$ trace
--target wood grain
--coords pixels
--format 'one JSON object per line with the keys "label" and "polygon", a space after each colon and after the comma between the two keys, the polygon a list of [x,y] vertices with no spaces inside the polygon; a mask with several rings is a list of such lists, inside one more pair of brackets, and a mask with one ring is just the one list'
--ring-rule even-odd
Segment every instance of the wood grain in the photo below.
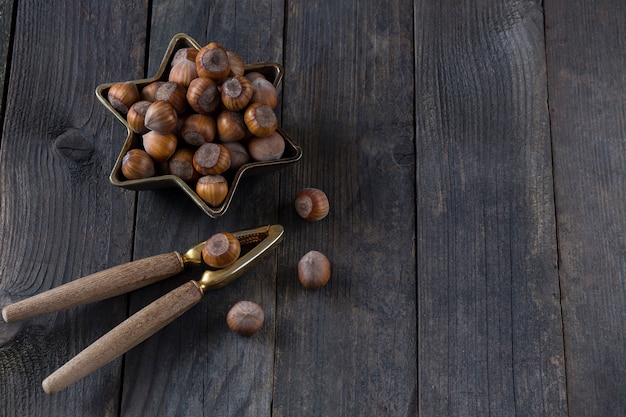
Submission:
{"label": "wood grain", "polygon": [[5,81],[6,73],[9,69],[8,65],[10,54],[9,50],[11,42],[11,30],[13,22],[13,15],[14,1],[1,0],[0,3],[0,125],[3,119]]}
{"label": "wood grain", "polygon": [[474,2],[466,5],[449,1],[439,2],[417,1],[415,10],[417,94],[417,240],[419,415],[470,416],[567,415],[554,212],[542,11],[539,1]]}
{"label": "wood grain", "polygon": [[[288,79],[284,85],[283,127],[302,143],[304,157],[281,185],[281,221],[291,234],[280,249],[280,265],[278,278],[277,322],[273,416],[300,416],[406,415],[415,414],[416,385],[415,338],[416,325],[414,240],[415,228],[414,203],[414,88],[411,7],[409,0],[390,3],[372,1],[320,2],[291,1],[287,3],[285,38],[285,69]],[[327,256],[331,264],[331,279],[324,288],[314,291],[306,290],[297,279],[297,262],[308,250],[318,250]],[[299,190],[306,187],[315,187],[327,192],[331,213],[320,222],[309,223],[299,218],[292,203]]]}
{"label": "wood grain", "polygon": [[553,0],[546,3],[546,23],[550,102],[554,156],[555,187],[560,259],[560,271],[567,365],[568,399],[570,417],[626,415],[626,303],[626,268],[624,231],[626,227],[626,156],[626,108],[623,101],[626,96],[625,56],[622,52],[626,46],[626,4],[620,1],[605,0],[593,3],[581,1],[568,2]]}
{"label": "wood grain", "polygon": [[[0,221],[2,232],[0,243],[0,289],[4,301],[15,301],[96,271],[130,260],[134,203],[133,194],[112,187],[106,179],[125,136],[124,130],[97,102],[93,91],[98,84],[124,77],[142,75],[136,71],[143,61],[146,6],[113,1],[105,4],[56,1],[37,3],[15,2],[17,9],[11,61],[12,66],[6,92],[5,115],[0,153]],[[46,375],[125,317],[127,305],[123,302],[103,302],[96,305],[26,322],[16,336],[2,347],[0,358],[0,400],[3,414],[9,416],[100,415],[115,412],[119,403],[121,360],[116,362],[89,379],[54,397],[44,394],[40,384]]]}
{"label": "wood grain", "polygon": [[154,301],[122,322],[83,350],[69,361],[46,378],[42,383],[44,391],[49,394],[54,394],[97,370],[134,347],[182,315],[201,300],[203,293],[196,281],[189,281]]}
{"label": "wood grain", "polygon": [[[3,117],[0,149],[0,307],[106,268],[161,253],[182,251],[216,233],[275,223],[285,225],[285,238],[276,251],[237,281],[207,295],[192,309],[125,355],[53,396],[40,389],[43,378],[124,319],[178,286],[200,277],[203,268],[191,267],[174,278],[120,297],[14,324],[0,323],[0,416],[122,415],[213,416],[415,415],[426,416],[626,416],[624,350],[625,321],[624,164],[625,88],[624,59],[626,8],[620,0],[391,1],[239,1],[44,2],[0,0],[0,113]],[[107,178],[127,132],[93,97],[99,83],[140,78],[154,74],[172,36],[183,31],[201,43],[218,40],[250,62],[275,60],[286,67],[278,110],[282,127],[303,149],[303,160],[281,171],[244,179],[227,215],[211,220],[178,189],[132,192],[111,186]],[[241,337],[227,329],[225,317],[232,304],[245,299],[260,303],[266,315],[263,329],[251,337]],[[332,268],[329,285],[312,292],[297,281],[296,262],[310,249],[326,253]],[[303,187],[321,187],[330,198],[331,215],[316,224],[302,221],[293,208],[293,197]]]}
{"label": "wood grain", "polygon": [[[187,314],[126,355],[121,415],[175,415],[258,416],[271,414],[275,333],[274,313],[276,300],[276,252],[235,282],[220,290],[206,293],[204,300]],[[149,73],[157,69],[172,35],[184,31],[202,45],[215,40],[241,55],[245,62],[271,61],[282,63],[283,1],[219,1],[215,2],[155,1],[153,5],[150,39]],[[139,193],[138,211],[134,257],[140,257],[159,247],[163,251],[188,247],[221,231],[234,231],[278,222],[279,180],[283,172],[245,178],[240,184],[228,212],[222,218],[210,219],[178,190],[168,190]],[[256,302],[263,307],[266,319],[262,331],[249,338],[244,338],[231,332],[226,325],[226,315],[232,304],[244,299]],[[131,299],[131,312],[137,310],[178,283],[174,281],[133,293]],[[203,269],[195,268],[181,274],[180,280],[199,279]]]}

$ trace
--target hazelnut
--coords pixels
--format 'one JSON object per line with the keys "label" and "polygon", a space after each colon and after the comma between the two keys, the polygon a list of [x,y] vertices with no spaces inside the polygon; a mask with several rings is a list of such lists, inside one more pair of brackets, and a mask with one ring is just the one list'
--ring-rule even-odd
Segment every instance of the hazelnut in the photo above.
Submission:
{"label": "hazelnut", "polygon": [[229,190],[227,180],[221,175],[207,175],[199,178],[195,187],[196,194],[204,201],[213,207],[219,206],[225,199]]}
{"label": "hazelnut", "polygon": [[110,103],[117,111],[125,115],[126,115],[131,106],[136,102],[140,100],[140,97],[137,85],[131,82],[120,82],[111,86],[108,91],[107,96]]}
{"label": "hazelnut", "polygon": [[197,72],[200,77],[209,78],[217,82],[221,82],[227,77],[230,72],[230,65],[227,53],[223,46],[215,42],[213,42],[201,48],[198,52],[195,60],[197,68]]}
{"label": "hazelnut", "polygon": [[165,81],[155,81],[143,87],[141,91],[141,100],[144,100],[152,102],[156,101],[155,95],[156,91],[164,82]]}
{"label": "hazelnut", "polygon": [[193,168],[193,158],[194,150],[187,148],[180,148],[172,155],[168,162],[168,172],[173,175],[177,176],[187,182],[191,182],[196,181],[199,177],[199,173]]}
{"label": "hazelnut", "polygon": [[127,116],[127,121],[130,127],[133,132],[141,134],[146,133],[149,129],[145,125],[145,117],[147,110],[152,103],[145,100],[141,100],[136,102],[132,105],[128,111]]}
{"label": "hazelnut", "polygon": [[266,77],[261,73],[257,71],[252,71],[247,73],[246,72],[245,76],[251,83],[255,81],[256,79],[261,78],[266,79]]}
{"label": "hazelnut", "polygon": [[224,142],[232,142],[241,140],[246,136],[247,132],[243,115],[237,111],[224,110],[217,116],[217,120],[216,122],[219,139]]}
{"label": "hazelnut", "polygon": [[227,326],[233,331],[241,335],[249,336],[260,330],[264,321],[264,313],[262,308],[256,303],[249,301],[238,301],[229,311],[227,315]]}
{"label": "hazelnut", "polygon": [[275,132],[266,137],[252,137],[248,143],[248,150],[252,158],[257,161],[267,161],[280,159],[284,153],[285,147],[285,142],[282,136],[279,133]]}
{"label": "hazelnut", "polygon": [[177,127],[178,119],[176,111],[169,102],[160,100],[152,103],[146,111],[144,122],[146,127],[150,130],[162,133],[168,133],[173,131]]}
{"label": "hazelnut", "polygon": [[197,78],[197,74],[195,62],[190,61],[185,59],[180,61],[175,65],[171,69],[168,76],[168,82],[174,82],[186,88],[190,84],[193,79]]}
{"label": "hazelnut", "polygon": [[155,165],[153,160],[144,150],[138,149],[131,149],[123,156],[121,169],[124,176],[130,180],[146,178],[154,176],[155,172]]}
{"label": "hazelnut", "polygon": [[216,133],[216,127],[215,120],[210,116],[199,114],[191,114],[185,118],[180,129],[180,135],[185,142],[193,146],[200,146],[206,143],[212,142]]}
{"label": "hazelnut", "polygon": [[195,48],[189,47],[185,48],[180,48],[174,55],[171,62],[171,66],[172,68],[177,64],[185,60],[190,61],[195,64],[195,60],[198,52]]}
{"label": "hazelnut", "polygon": [[238,75],[243,76],[245,69],[244,63],[240,56],[236,53],[232,51],[227,51],[227,55],[230,67],[230,75]]}
{"label": "hazelnut", "polygon": [[236,111],[244,109],[250,100],[253,92],[251,83],[248,79],[242,76],[233,76],[224,81],[221,87],[221,98],[222,102],[227,109],[234,111]]}
{"label": "hazelnut", "polygon": [[220,93],[217,85],[212,79],[199,77],[191,81],[187,90],[186,96],[188,103],[192,109],[198,113],[208,115],[216,111],[221,103]]}
{"label": "hazelnut", "polygon": [[177,145],[177,137],[172,133],[160,133],[156,131],[150,131],[142,136],[142,141],[145,151],[153,158],[155,162],[163,162],[168,160],[172,156],[176,149]]}
{"label": "hazelnut", "polygon": [[242,166],[250,161],[250,156],[245,146],[239,142],[228,142],[223,144],[228,150],[230,154],[231,158],[231,163],[230,170],[238,170]]}
{"label": "hazelnut", "polygon": [[320,252],[316,251],[310,251],[302,257],[298,263],[298,276],[299,280],[304,287],[310,289],[318,289],[326,285],[330,277],[330,263],[326,256]]}
{"label": "hazelnut", "polygon": [[241,253],[241,246],[239,241],[232,233],[226,232],[221,232],[215,234],[208,239],[202,249],[202,258],[205,263],[211,267],[220,269],[228,266],[234,263],[239,257]]}
{"label": "hazelnut", "polygon": [[317,221],[326,217],[329,212],[329,203],[326,194],[321,190],[314,188],[304,188],[296,196],[294,204],[295,209],[299,216],[308,221]]}
{"label": "hazelnut", "polygon": [[208,175],[221,174],[230,168],[231,160],[229,150],[221,144],[209,143],[205,143],[196,150],[193,157],[193,163],[194,169],[203,175]]}
{"label": "hazelnut", "polygon": [[172,105],[178,115],[184,113],[187,107],[186,95],[187,89],[182,85],[178,84],[175,82],[168,81],[159,86],[155,93],[155,100],[162,100],[166,101]]}
{"label": "hazelnut", "polygon": [[258,137],[265,137],[271,135],[278,128],[278,120],[272,108],[266,104],[258,103],[252,103],[246,108],[244,115],[244,121],[249,131],[254,135]]}
{"label": "hazelnut", "polygon": [[277,92],[275,86],[270,82],[266,79],[262,77],[257,77],[251,82],[253,89],[253,94],[250,101],[252,103],[260,103],[268,105],[269,107],[273,109],[277,106],[278,98]]}

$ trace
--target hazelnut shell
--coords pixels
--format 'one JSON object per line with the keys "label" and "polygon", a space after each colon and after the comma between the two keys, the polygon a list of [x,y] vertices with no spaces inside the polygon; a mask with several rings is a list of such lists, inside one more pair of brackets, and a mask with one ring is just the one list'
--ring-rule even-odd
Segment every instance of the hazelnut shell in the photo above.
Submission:
{"label": "hazelnut shell", "polygon": [[230,154],[227,148],[221,144],[211,143],[205,143],[196,150],[193,157],[193,165],[195,170],[204,175],[209,175],[221,174],[230,168],[231,161]]}
{"label": "hazelnut shell", "polygon": [[195,188],[196,194],[204,201],[212,207],[216,207],[223,203],[229,191],[229,187],[225,178],[221,175],[205,175],[207,176],[202,176],[197,180]]}
{"label": "hazelnut shell", "polygon": [[155,173],[155,165],[153,160],[143,149],[130,149],[124,156],[122,162],[122,167],[121,169],[123,174],[126,178],[131,180],[152,177]]}
{"label": "hazelnut shell", "polygon": [[126,115],[131,106],[136,102],[140,100],[140,95],[136,84],[128,81],[117,83],[111,86],[107,94],[108,99],[110,103],[116,110],[125,115]]}
{"label": "hazelnut shell", "polygon": [[162,133],[168,133],[174,131],[178,123],[178,117],[176,111],[169,102],[161,100],[152,103],[146,111],[144,122],[146,127],[150,130]]}
{"label": "hazelnut shell", "polygon": [[318,289],[326,285],[330,277],[330,263],[327,257],[319,251],[310,251],[302,257],[298,263],[298,276],[299,280],[304,287],[310,289]]}
{"label": "hazelnut shell", "polygon": [[191,81],[186,93],[186,98],[189,105],[195,112],[207,115],[211,114],[217,110],[221,102],[220,93],[217,84],[212,80],[208,78],[198,77]]}
{"label": "hazelnut shell", "polygon": [[304,188],[296,196],[294,203],[295,209],[299,216],[308,221],[318,221],[326,217],[329,212],[329,202],[325,193],[319,189],[313,188]]}
{"label": "hazelnut shell", "polygon": [[264,313],[262,307],[255,303],[250,301],[238,301],[229,311],[226,319],[228,327],[233,331],[244,336],[249,336],[259,331],[263,325],[264,319]]}
{"label": "hazelnut shell", "polygon": [[259,161],[269,161],[281,159],[285,149],[285,142],[282,136],[276,132],[266,137],[252,137],[248,143],[248,150],[252,159]]}
{"label": "hazelnut shell", "polygon": [[212,42],[201,48],[198,52],[195,59],[198,75],[201,77],[209,78],[217,82],[223,81],[230,74],[230,65],[227,53],[223,46],[215,42]]}
{"label": "hazelnut shell", "polygon": [[176,136],[172,133],[161,133],[154,131],[150,131],[142,136],[142,141],[145,151],[153,158],[155,162],[165,162],[172,156],[176,149],[178,140]]}
{"label": "hazelnut shell", "polygon": [[205,263],[211,267],[220,269],[233,264],[239,257],[241,253],[241,248],[239,240],[231,233],[227,232],[221,232],[215,234],[208,239],[202,249],[202,258]]}
{"label": "hazelnut shell", "polygon": [[251,134],[258,137],[266,137],[274,133],[278,126],[278,120],[272,108],[266,104],[260,103],[251,103],[246,109],[244,115],[244,121]]}

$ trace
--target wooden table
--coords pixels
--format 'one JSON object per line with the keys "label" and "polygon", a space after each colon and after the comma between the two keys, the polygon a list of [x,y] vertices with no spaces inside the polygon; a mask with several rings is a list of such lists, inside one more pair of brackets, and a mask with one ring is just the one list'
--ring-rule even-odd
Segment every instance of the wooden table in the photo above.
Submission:
{"label": "wooden table", "polygon": [[[44,377],[133,312],[197,274],[196,270],[127,295],[0,328],[0,414],[8,416],[402,416],[626,416],[626,84],[626,3],[620,0],[389,1],[137,2],[19,1],[0,1],[1,116],[0,181],[0,296],[3,305],[126,261],[188,247],[218,231],[278,223],[285,227],[285,238],[277,250],[234,284],[206,295],[202,303],[124,356],[54,396],[43,393],[40,384]],[[125,138],[125,128],[95,99],[94,88],[101,83],[142,78],[155,74],[171,37],[182,31],[203,44],[215,40],[238,52],[246,62],[275,61],[285,66],[279,109],[281,127],[303,148],[303,160],[278,172],[246,179],[226,216],[211,220],[177,189],[136,192],[112,186],[107,178]],[[267,319],[260,333],[246,339],[227,330],[225,315],[234,302],[245,299],[262,304]],[[322,250],[333,263],[330,284],[317,291],[305,290],[296,279],[296,263],[306,250]],[[312,185],[330,196],[331,214],[319,223],[308,223],[298,218],[291,203],[297,191]]]}

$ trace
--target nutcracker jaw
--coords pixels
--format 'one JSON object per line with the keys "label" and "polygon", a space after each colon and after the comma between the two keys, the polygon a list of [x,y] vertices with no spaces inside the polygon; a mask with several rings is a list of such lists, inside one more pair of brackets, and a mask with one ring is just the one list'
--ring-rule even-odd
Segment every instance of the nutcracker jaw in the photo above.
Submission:
{"label": "nutcracker jaw", "polygon": [[244,254],[233,264],[226,268],[214,270],[206,270],[198,282],[199,286],[203,291],[217,289],[221,288],[238,278],[253,266],[279,243],[281,242],[284,234],[284,228],[280,225],[271,225],[233,233],[237,238],[242,246],[252,244],[256,245]]}

